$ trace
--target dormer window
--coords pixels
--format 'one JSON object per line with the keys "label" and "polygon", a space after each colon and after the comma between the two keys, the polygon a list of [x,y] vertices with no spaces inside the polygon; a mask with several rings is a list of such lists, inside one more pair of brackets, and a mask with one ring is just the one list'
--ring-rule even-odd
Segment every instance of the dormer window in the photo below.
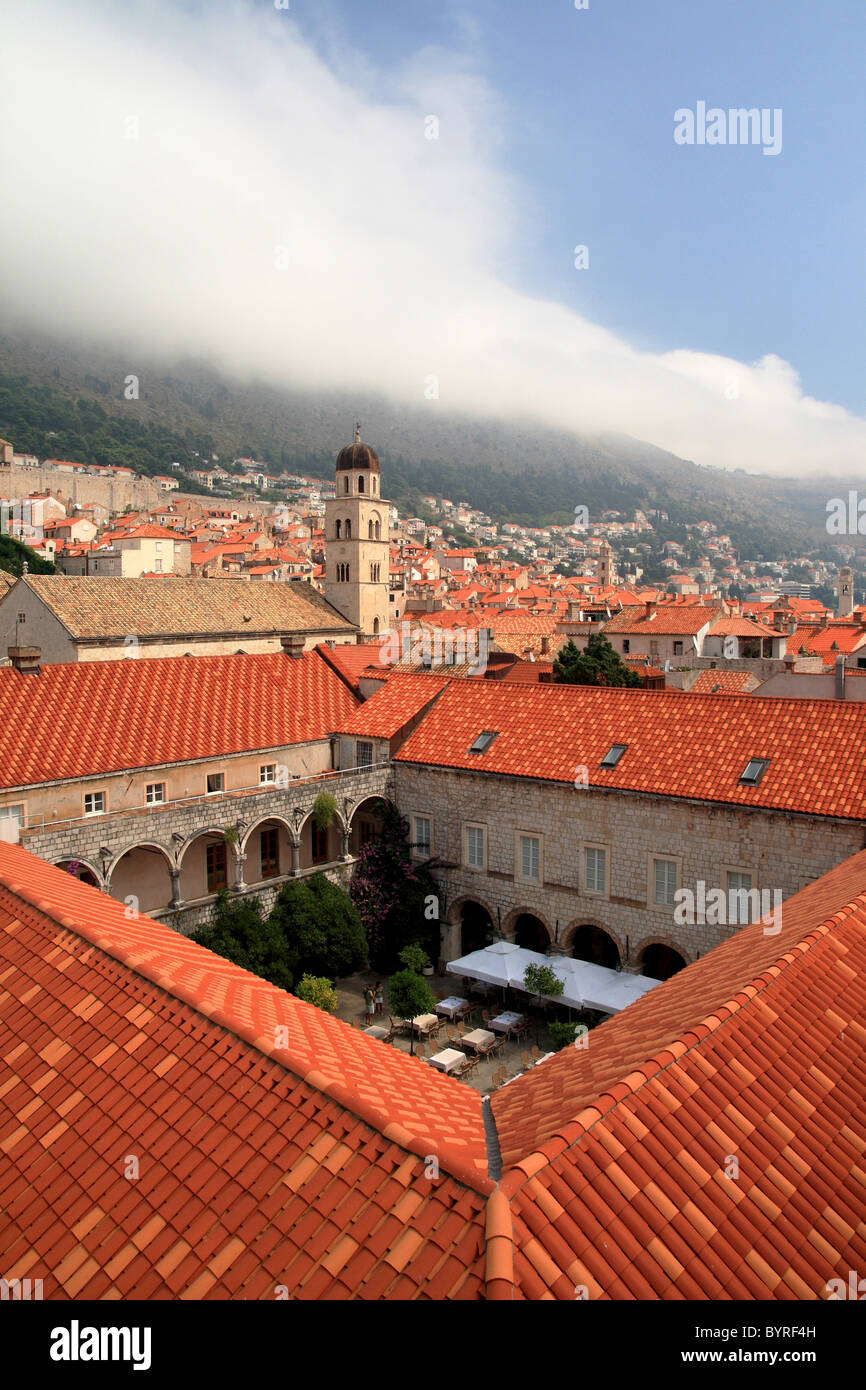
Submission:
{"label": "dormer window", "polygon": [[600,765],[602,768],[611,769],[616,768],[624,753],[627,751],[628,745],[620,744],[614,744],[602,760]]}
{"label": "dormer window", "polygon": [[766,771],[770,763],[770,759],[758,758],[751,758],[739,780],[741,785],[752,786],[757,786],[760,782]]}
{"label": "dormer window", "polygon": [[498,731],[484,731],[478,737],[468,751],[472,754],[483,754],[490,747],[492,743],[498,736]]}

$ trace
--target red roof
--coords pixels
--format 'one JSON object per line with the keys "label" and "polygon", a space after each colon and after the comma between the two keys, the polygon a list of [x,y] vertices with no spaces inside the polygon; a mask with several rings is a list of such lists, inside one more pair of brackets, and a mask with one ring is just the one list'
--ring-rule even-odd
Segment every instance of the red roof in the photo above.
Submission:
{"label": "red roof", "polygon": [[[866,1150],[864,979],[866,975],[866,853],[860,853],[787,902],[779,935],[764,935],[762,926],[748,927],[591,1033],[588,1049],[567,1049],[491,1097],[504,1163],[516,1165],[500,1184],[514,1221],[515,1274],[526,1297],[574,1298],[575,1285],[585,1285],[591,1299],[826,1299],[828,1280],[864,1268],[863,1155]],[[739,1162],[738,1176],[729,1178],[730,1155]]]}
{"label": "red roof", "polygon": [[[478,1298],[483,1292],[486,1151],[479,1093],[370,1038],[143,916],[130,922],[123,905],[13,846],[0,844],[0,946],[3,986],[0,1002],[0,1048],[5,1070],[0,1096],[0,1189],[3,1193],[2,1264],[5,1278],[43,1276],[45,1298],[274,1298],[277,1286],[288,1286],[293,1298]],[[140,1158],[139,1181],[124,1176],[125,1155]],[[425,1177],[425,1158],[438,1158],[440,1178]]]}
{"label": "red roof", "polygon": [[703,670],[689,693],[702,695],[713,694],[745,694],[759,683],[757,678],[749,672],[740,671]]}
{"label": "red roof", "polygon": [[396,673],[343,723],[334,726],[334,731],[342,734],[384,738],[391,738],[436,699],[438,695],[449,683],[449,679],[432,673],[423,675]]}
{"label": "red roof", "polygon": [[137,767],[146,767],[324,739],[356,710],[357,700],[317,652],[295,659],[281,653],[67,663],[43,666],[38,676],[0,668],[0,787],[15,787]]}
{"label": "red roof", "polygon": [[[815,1299],[866,1261],[861,1172],[866,1140],[863,1076],[866,1071],[866,852],[857,855],[786,903],[778,937],[750,926],[594,1031],[588,1049],[567,1048],[494,1095],[487,1124],[478,1093],[281,991],[147,917],[130,920],[123,905],[11,845],[0,844],[0,1190],[3,1194],[0,1261],[5,1278],[43,1277],[46,1298],[273,1298],[282,1285],[294,1299],[573,1299],[581,1284],[592,1298]],[[487,1175],[487,1140],[505,1168],[498,1185]],[[140,1160],[138,1180],[128,1181],[123,1164],[131,1154]],[[738,1177],[725,1176],[730,1154],[739,1161]]]}
{"label": "red roof", "polygon": [[[866,711],[861,703],[748,696],[721,701],[711,696],[662,691],[480,681],[455,684],[442,695],[396,756],[398,760],[573,783],[577,766],[587,766],[593,786],[866,820]],[[739,778],[752,758],[770,758],[770,765],[757,786],[740,785]],[[473,741],[486,729],[500,733],[481,757],[468,753]],[[629,745],[614,770],[599,767],[614,742]]]}

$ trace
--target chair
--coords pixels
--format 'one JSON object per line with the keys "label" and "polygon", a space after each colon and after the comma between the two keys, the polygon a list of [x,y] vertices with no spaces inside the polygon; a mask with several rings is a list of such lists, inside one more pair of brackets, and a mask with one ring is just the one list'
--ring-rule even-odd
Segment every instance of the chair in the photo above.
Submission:
{"label": "chair", "polygon": [[459,1036],[461,1039],[465,1036],[468,1031],[462,1018],[458,1022],[457,1027]]}
{"label": "chair", "polygon": [[414,1054],[423,1060],[426,1060],[428,1055],[426,1043],[422,1041],[417,1044]]}
{"label": "chair", "polygon": [[528,1070],[533,1066],[533,1062],[529,1054],[525,1050],[521,1052],[521,1060],[524,1070]]}
{"label": "chair", "polygon": [[494,1056],[500,1056],[505,1046],[506,1038],[504,1034],[497,1034],[493,1043],[491,1046],[491,1051]]}
{"label": "chair", "polygon": [[521,1038],[527,1035],[531,1030],[531,1021],[527,1019],[515,1028],[515,1033],[518,1038]]}
{"label": "chair", "polygon": [[542,1060],[542,1053],[537,1045],[532,1047],[531,1053],[532,1059],[535,1064]]}
{"label": "chair", "polygon": [[437,1037],[443,1025],[442,1019],[437,1018],[437,1021],[428,1028],[427,1032],[427,1036],[432,1038]]}
{"label": "chair", "polygon": [[396,1020],[389,1015],[389,1022],[392,1032],[392,1036],[401,1035],[407,1031],[409,1024],[407,1020],[399,1019]]}
{"label": "chair", "polygon": [[484,1008],[482,1011],[482,1019],[486,1028],[490,1022],[490,1014],[488,1009]]}

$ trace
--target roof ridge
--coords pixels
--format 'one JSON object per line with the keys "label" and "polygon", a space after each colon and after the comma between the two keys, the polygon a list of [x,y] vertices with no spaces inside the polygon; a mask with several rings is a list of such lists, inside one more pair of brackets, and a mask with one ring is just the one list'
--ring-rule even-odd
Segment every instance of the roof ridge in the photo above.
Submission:
{"label": "roof ridge", "polygon": [[[104,930],[44,901],[36,888],[19,877],[17,870],[5,869],[0,889],[0,900],[7,894],[25,901],[31,908],[166,993],[171,998],[185,1004],[204,1019],[219,1026],[335,1102],[388,1139],[424,1159],[433,1151],[451,1176],[484,1196],[494,1189],[493,1181],[441,1140],[419,1129],[415,1132],[352,1090],[342,1082],[326,1075],[315,1061],[310,1065],[256,1032],[254,1027],[226,1013],[222,1007],[209,1007],[191,986],[171,978],[142,958],[142,947],[130,948],[106,935]],[[208,958],[242,973],[251,981],[291,1000],[292,1009],[312,1010],[316,1007],[234,964],[197,943],[191,943]],[[433,1087],[460,1084],[431,1070],[424,1080]],[[338,1026],[352,1032],[349,1024],[318,1011],[327,1021],[326,1027]],[[72,879],[68,888],[74,893],[79,886],[85,892],[94,891]],[[170,933],[172,929],[141,913],[142,918]],[[483,1116],[478,1114],[479,1134],[484,1141]]]}
{"label": "roof ridge", "polygon": [[[595,1103],[586,1106],[575,1116],[558,1127],[545,1142],[511,1165],[503,1176],[501,1186],[510,1199],[533,1177],[562,1153],[574,1147],[591,1129],[623,1100],[639,1091],[653,1078],[691,1052],[708,1036],[717,1031],[739,1014],[743,1007],[757,997],[819,941],[825,939],[836,925],[857,908],[866,905],[866,889],[801,939],[726,1002],[684,1030],[682,1037],[667,1044],[599,1093]],[[522,1180],[515,1179],[518,1172],[523,1174]],[[692,1039],[687,1045],[683,1038]]]}

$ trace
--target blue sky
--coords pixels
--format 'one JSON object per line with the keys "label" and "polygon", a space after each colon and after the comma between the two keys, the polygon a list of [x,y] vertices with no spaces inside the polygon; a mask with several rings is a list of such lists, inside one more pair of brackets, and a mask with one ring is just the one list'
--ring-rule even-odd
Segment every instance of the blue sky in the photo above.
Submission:
{"label": "blue sky", "polygon": [[[590,0],[589,11],[576,11],[568,1],[476,0],[471,5],[431,4],[426,0],[352,0],[348,4],[293,0],[292,17],[325,48],[340,36],[387,69],[429,44],[465,50],[505,103],[501,159],[524,183],[532,205],[506,270],[529,292],[561,300],[653,352],[683,345],[750,361],[774,352],[798,366],[805,390],[866,415],[866,359],[862,330],[866,300],[863,245],[866,238],[866,4],[861,0],[731,0]],[[783,108],[783,150],[778,157],[763,156],[759,148],[678,148],[672,138],[674,111],[702,100],[723,107]],[[573,270],[571,248],[581,242],[590,248],[589,271]]]}
{"label": "blue sky", "polygon": [[[583,435],[627,433],[709,466],[789,476],[861,477],[866,453],[866,376],[861,328],[864,317],[864,0],[724,0],[591,0],[587,11],[571,2],[296,0],[284,11],[269,0],[65,0],[29,0],[6,17],[0,107],[7,165],[0,233],[0,319],[122,346],[135,373],[139,358],[205,357],[230,374],[301,388],[380,396],[416,409],[544,424]],[[781,151],[765,155],[760,145],[677,144],[674,113],[706,107],[782,110]],[[574,268],[577,245],[588,247],[589,268]]]}

